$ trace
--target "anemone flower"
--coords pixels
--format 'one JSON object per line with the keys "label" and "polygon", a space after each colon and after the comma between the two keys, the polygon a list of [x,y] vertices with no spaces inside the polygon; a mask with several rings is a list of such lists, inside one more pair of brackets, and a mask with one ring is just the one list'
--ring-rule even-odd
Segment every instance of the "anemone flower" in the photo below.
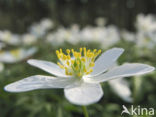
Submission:
{"label": "anemone flower", "polygon": [[35,53],[37,52],[37,48],[35,47],[31,47],[33,48],[26,49],[22,48],[14,49],[9,51],[1,50],[0,53],[0,62],[7,63],[13,63],[21,61],[31,56]]}
{"label": "anemone flower", "polygon": [[119,79],[110,80],[108,83],[115,94],[117,95],[123,100],[129,103],[132,103],[133,102],[132,93],[130,89],[129,84],[127,80],[123,78],[117,78]]}
{"label": "anemone flower", "polygon": [[20,36],[16,34],[14,34],[7,30],[3,31],[0,31],[0,41],[1,41],[7,44],[16,46],[20,44],[21,44]]}
{"label": "anemone flower", "polygon": [[[63,88],[65,96],[69,102],[73,103],[73,104],[85,106],[86,105],[92,104],[97,102],[101,99],[103,95],[103,91],[101,87],[100,83],[114,79],[122,77],[129,77],[131,76],[144,74],[150,72],[154,70],[154,67],[145,64],[135,63],[127,63],[120,66],[118,66],[111,68],[116,62],[116,61],[119,57],[124,51],[124,49],[120,48],[114,48],[107,51],[100,56],[101,50],[86,50],[86,48],[80,48],[80,50],[76,51],[72,49],[71,50],[67,49],[65,55],[62,50],[62,49],[56,51],[57,56],[59,60],[60,61],[56,64],[54,63],[41,60],[28,60],[28,63],[33,66],[37,67],[54,75],[55,76],[47,76],[39,75],[31,76],[22,80],[12,83],[6,86],[5,85],[5,90],[11,92],[24,92],[38,89],[57,88]],[[96,59],[97,55],[99,57]]]}

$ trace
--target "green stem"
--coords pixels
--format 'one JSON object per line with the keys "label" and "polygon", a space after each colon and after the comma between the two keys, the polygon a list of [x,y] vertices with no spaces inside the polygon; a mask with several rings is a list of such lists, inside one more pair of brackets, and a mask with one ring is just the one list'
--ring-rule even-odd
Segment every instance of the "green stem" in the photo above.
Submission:
{"label": "green stem", "polygon": [[89,117],[89,114],[88,114],[86,106],[82,106],[83,111],[84,115],[84,117]]}
{"label": "green stem", "polygon": [[135,101],[136,97],[136,89],[135,78],[133,78],[132,81],[133,85],[132,83],[133,87],[133,91],[132,95],[133,99],[133,103],[135,103],[136,99]]}

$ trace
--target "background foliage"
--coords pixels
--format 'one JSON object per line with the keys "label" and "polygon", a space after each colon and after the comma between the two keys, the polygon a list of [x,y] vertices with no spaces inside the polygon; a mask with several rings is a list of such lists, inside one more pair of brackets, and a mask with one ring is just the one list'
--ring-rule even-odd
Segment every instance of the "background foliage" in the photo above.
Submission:
{"label": "background foliage", "polygon": [[32,0],[0,0],[0,29],[9,29],[14,32],[22,32],[26,31],[27,27],[33,23],[31,22],[35,22],[40,21],[40,19],[45,17],[52,18],[55,23],[60,24],[67,26],[74,23],[79,24],[83,26],[90,24],[94,25],[96,23],[94,22],[97,17],[106,17],[108,21],[108,23],[117,25],[118,27],[133,30],[134,28],[133,24],[135,20],[137,14],[141,13],[148,14],[150,13],[155,14],[156,12],[155,6],[156,2],[155,0],[108,0],[110,1],[102,0],[96,0],[92,1],[86,0]]}

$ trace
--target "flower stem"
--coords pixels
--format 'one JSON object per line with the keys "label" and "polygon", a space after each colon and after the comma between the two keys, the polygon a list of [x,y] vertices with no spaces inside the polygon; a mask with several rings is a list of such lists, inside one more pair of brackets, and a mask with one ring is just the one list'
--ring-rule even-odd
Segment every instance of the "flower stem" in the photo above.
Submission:
{"label": "flower stem", "polygon": [[87,111],[87,107],[86,106],[82,106],[83,111],[84,115],[84,117],[89,117],[89,115]]}

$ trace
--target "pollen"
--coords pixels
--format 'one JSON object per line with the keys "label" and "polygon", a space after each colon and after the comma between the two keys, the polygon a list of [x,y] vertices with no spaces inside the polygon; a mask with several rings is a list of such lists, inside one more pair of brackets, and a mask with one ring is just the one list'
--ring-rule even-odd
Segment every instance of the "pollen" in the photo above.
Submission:
{"label": "pollen", "polygon": [[96,58],[101,52],[101,50],[97,50],[97,49],[92,50],[88,49],[88,50],[84,47],[85,48],[81,48],[77,51],[73,49],[66,49],[66,53],[63,53],[62,49],[56,50],[56,54],[59,60],[59,62],[57,63],[60,68],[65,70],[65,74],[68,75],[77,77],[81,78],[82,76],[90,74],[92,71],[93,73],[93,68],[95,64],[94,62]]}

